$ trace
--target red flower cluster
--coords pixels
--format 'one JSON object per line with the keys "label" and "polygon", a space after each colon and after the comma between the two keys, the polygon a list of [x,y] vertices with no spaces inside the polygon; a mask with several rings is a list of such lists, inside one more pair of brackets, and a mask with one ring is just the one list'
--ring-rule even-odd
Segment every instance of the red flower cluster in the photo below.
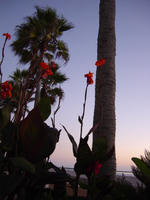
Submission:
{"label": "red flower cluster", "polygon": [[8,33],[3,33],[3,36],[7,37],[5,38],[9,40],[11,39],[11,35]]}
{"label": "red flower cluster", "polygon": [[93,73],[89,72],[89,73],[84,75],[87,79],[87,84],[93,84],[94,82],[92,78],[93,78]]}
{"label": "red flower cluster", "polygon": [[100,161],[97,161],[93,164],[94,163],[90,164],[90,165],[87,170],[87,173],[95,172],[93,173],[96,175],[99,173],[100,169],[102,166],[103,165],[98,162]]}
{"label": "red flower cluster", "polygon": [[42,78],[45,79],[46,79],[49,74],[49,76],[53,75],[53,73],[50,68],[48,64],[44,62],[41,62],[40,65],[44,72],[42,75]]}
{"label": "red flower cluster", "polygon": [[12,86],[9,82],[8,84],[8,81],[6,81],[0,85],[0,95],[2,99],[6,99],[4,98],[9,97],[11,98],[12,96],[11,92],[12,88]]}
{"label": "red flower cluster", "polygon": [[106,59],[101,59],[97,61],[96,61],[95,65],[98,67],[100,67],[106,63]]}

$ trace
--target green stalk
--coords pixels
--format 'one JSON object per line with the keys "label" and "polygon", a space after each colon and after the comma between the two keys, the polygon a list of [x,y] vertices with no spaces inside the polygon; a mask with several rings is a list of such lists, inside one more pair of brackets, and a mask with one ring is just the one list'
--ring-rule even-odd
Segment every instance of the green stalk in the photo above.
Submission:
{"label": "green stalk", "polygon": [[82,137],[83,125],[83,121],[85,113],[85,109],[87,97],[87,92],[89,84],[87,83],[85,91],[84,101],[83,106],[83,112],[81,118],[81,122],[80,135],[80,140]]}

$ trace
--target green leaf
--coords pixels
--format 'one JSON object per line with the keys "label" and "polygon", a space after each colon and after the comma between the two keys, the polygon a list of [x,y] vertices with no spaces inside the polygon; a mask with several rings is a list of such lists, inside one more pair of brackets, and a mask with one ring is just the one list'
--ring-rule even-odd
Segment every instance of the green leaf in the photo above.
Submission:
{"label": "green leaf", "polygon": [[135,164],[141,171],[144,175],[150,179],[150,170],[147,166],[141,159],[134,157],[133,156],[132,160]]}
{"label": "green leaf", "polygon": [[73,152],[74,156],[77,157],[77,153],[78,149],[77,145],[73,137],[67,130],[65,127],[65,126],[62,125],[68,136],[72,144]]}
{"label": "green leaf", "polygon": [[51,113],[51,101],[49,97],[48,96],[44,96],[43,98],[42,96],[37,106],[39,108],[41,116],[42,117],[44,121],[48,118]]}
{"label": "green leaf", "polygon": [[85,174],[87,174],[87,169],[89,166],[91,162],[92,164],[93,158],[93,154],[87,142],[88,141],[88,137],[87,137],[83,139],[81,137],[80,141],[79,148],[78,148],[77,161],[74,167],[75,171],[78,175]]}
{"label": "green leaf", "polygon": [[34,165],[23,157],[13,157],[15,158],[11,158],[9,159],[14,167],[19,168],[28,172],[32,174],[36,173],[35,172],[35,168]]}
{"label": "green leaf", "polygon": [[20,126],[20,132],[19,132],[21,144],[21,148],[25,157],[32,162],[38,162],[42,160],[52,154],[55,149],[56,143],[58,142],[59,138],[60,131],[57,130],[57,129],[49,127],[43,120],[40,114],[38,107],[35,107],[22,122]]}
{"label": "green leaf", "polygon": [[19,133],[20,142],[21,148],[25,157],[29,160],[32,161],[36,160],[37,156],[38,156],[39,152],[44,144],[44,143],[46,136],[46,132],[42,130],[44,130],[44,122],[40,114],[38,107],[36,107],[31,111],[30,111],[26,118],[21,122]]}
{"label": "green leaf", "polygon": [[45,132],[46,136],[42,147],[39,152],[37,159],[43,159],[50,156],[54,151],[56,146],[56,143],[59,141],[60,131],[59,132],[56,128],[52,128],[50,127],[45,123],[44,122],[43,132]]}
{"label": "green leaf", "polygon": [[0,199],[5,199],[3,198],[7,196],[5,195],[8,195],[12,193],[17,187],[20,184],[24,177],[22,177],[18,175],[0,175]]}

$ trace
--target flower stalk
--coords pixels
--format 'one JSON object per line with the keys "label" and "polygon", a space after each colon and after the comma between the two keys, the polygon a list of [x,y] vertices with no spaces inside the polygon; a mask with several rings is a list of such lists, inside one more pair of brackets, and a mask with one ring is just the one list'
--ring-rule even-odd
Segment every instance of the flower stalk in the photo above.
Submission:
{"label": "flower stalk", "polygon": [[83,107],[83,111],[82,115],[80,119],[82,119],[80,121],[81,125],[80,130],[80,140],[82,138],[83,126],[83,122],[85,114],[85,110],[87,97],[87,93],[89,84],[87,83],[85,91],[84,100]]}

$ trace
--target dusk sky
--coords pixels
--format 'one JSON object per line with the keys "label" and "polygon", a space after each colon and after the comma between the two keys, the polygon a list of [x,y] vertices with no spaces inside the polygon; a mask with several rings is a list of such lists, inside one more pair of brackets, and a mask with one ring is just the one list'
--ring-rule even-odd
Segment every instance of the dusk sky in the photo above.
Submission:
{"label": "dusk sky", "polygon": [[[150,57],[150,0],[116,0],[116,144],[117,170],[129,170],[132,164],[131,157],[143,155],[145,149],[150,150],[150,63],[149,59]],[[70,55],[70,59],[66,66],[62,66],[61,70],[70,79],[62,85],[65,93],[65,97],[61,105],[61,108],[56,116],[57,124],[58,129],[62,128],[60,123],[64,125],[77,141],[79,140],[80,125],[77,119],[81,115],[86,81],[84,74],[90,71],[95,74],[96,71],[95,62],[97,58],[97,40],[99,21],[99,0],[13,0],[0,0],[0,47],[2,47],[4,40],[2,34],[7,32],[12,35],[12,39],[7,43],[7,47],[5,51],[5,59],[2,66],[3,78],[4,82],[8,77],[17,68],[23,69],[24,66],[18,63],[18,59],[11,50],[10,45],[15,38],[15,27],[24,22],[24,17],[32,15],[35,11],[35,6],[37,5],[44,8],[48,7],[55,8],[58,14],[63,16],[70,22],[74,23],[74,29],[64,33],[62,38],[68,45]],[[75,161],[72,152],[72,147],[65,131],[62,129],[60,140],[51,159],[57,166],[73,167]],[[95,84],[89,86],[84,125],[84,136],[92,126],[94,109]],[[52,121],[48,118],[47,122],[50,126]],[[92,139],[89,142],[91,146]]]}

